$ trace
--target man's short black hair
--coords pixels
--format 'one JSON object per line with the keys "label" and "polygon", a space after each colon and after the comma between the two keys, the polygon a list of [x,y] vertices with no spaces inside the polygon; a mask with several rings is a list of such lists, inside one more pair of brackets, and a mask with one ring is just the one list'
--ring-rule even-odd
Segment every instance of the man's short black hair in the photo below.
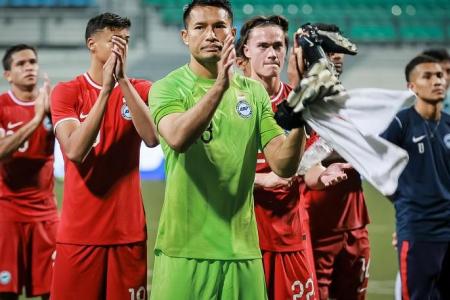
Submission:
{"label": "man's short black hair", "polygon": [[230,2],[227,0],[193,0],[192,2],[185,6],[183,14],[183,19],[184,27],[187,28],[187,20],[193,8],[197,6],[212,6],[216,7],[221,8],[227,11],[228,14],[231,21],[233,21],[233,14]]}
{"label": "man's short black hair", "polygon": [[245,22],[241,28],[240,33],[240,37],[236,45],[236,55],[239,57],[245,57],[243,51],[244,47],[247,43],[249,37],[252,30],[257,27],[270,26],[278,26],[284,31],[286,51],[289,46],[289,42],[288,33],[289,25],[288,20],[281,16],[277,15],[273,15],[268,17],[264,16],[256,16],[249,20]]}
{"label": "man's short black hair", "polygon": [[126,17],[122,17],[116,14],[107,12],[96,16],[90,19],[88,22],[85,33],[85,42],[94,34],[99,31],[103,30],[104,28],[115,29],[123,29],[131,27],[131,21]]}
{"label": "man's short black hair", "polygon": [[35,54],[37,58],[37,53],[36,49],[32,46],[25,44],[18,44],[12,46],[7,49],[3,57],[2,62],[4,71],[8,71],[11,69],[12,59],[12,55],[23,50],[32,50]]}
{"label": "man's short black hair", "polygon": [[410,76],[415,67],[421,64],[428,63],[439,63],[439,61],[432,57],[427,55],[420,54],[412,59],[406,66],[405,69],[405,77],[407,82],[410,82]]}
{"label": "man's short black hair", "polygon": [[340,29],[337,25],[333,24],[321,23],[320,23],[311,24],[319,29],[319,30],[324,31],[333,32],[342,33]]}
{"label": "man's short black hair", "polygon": [[450,56],[448,52],[445,48],[439,48],[435,49],[428,49],[422,52],[421,54],[429,56],[434,58],[440,62],[449,61],[450,61]]}

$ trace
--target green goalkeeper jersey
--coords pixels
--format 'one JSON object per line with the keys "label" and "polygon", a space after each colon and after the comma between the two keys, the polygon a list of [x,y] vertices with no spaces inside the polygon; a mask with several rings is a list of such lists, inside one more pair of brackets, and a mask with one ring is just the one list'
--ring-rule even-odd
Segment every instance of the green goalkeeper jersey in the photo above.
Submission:
{"label": "green goalkeeper jersey", "polygon": [[[210,124],[198,140],[193,143],[184,153],[179,153],[170,148],[163,138],[161,144],[166,160],[165,169],[167,178],[164,204],[161,214],[156,245],[156,249],[169,256],[203,259],[235,260],[244,259],[252,259],[261,257],[259,248],[257,230],[253,206],[253,188],[256,160],[258,148],[263,149],[269,141],[284,132],[274,121],[269,97],[262,85],[256,81],[236,74],[231,80],[229,89],[225,92]],[[213,85],[215,80],[197,77],[186,64],[153,84],[149,96],[150,107],[156,126],[163,117],[170,114],[184,112],[193,107]]]}

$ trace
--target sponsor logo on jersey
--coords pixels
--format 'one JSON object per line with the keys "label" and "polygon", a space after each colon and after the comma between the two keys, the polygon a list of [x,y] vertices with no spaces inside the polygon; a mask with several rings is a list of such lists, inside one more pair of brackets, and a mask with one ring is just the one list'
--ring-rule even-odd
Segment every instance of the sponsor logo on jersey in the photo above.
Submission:
{"label": "sponsor logo on jersey", "polygon": [[131,113],[126,103],[124,103],[121,108],[121,113],[122,117],[126,120],[131,120],[132,118]]}
{"label": "sponsor logo on jersey", "polygon": [[445,135],[443,139],[443,141],[445,145],[448,148],[446,149],[450,149],[450,133],[449,133]]}
{"label": "sponsor logo on jersey", "polygon": [[417,143],[424,139],[426,136],[427,135],[423,135],[416,137],[417,136],[413,136],[412,139],[413,143]]}
{"label": "sponsor logo on jersey", "polygon": [[87,118],[88,114],[84,114],[82,111],[80,114],[80,119],[84,119]]}
{"label": "sponsor logo on jersey", "polygon": [[0,274],[0,284],[5,285],[9,284],[11,282],[12,276],[10,272],[8,271],[1,271]]}
{"label": "sponsor logo on jersey", "polygon": [[8,122],[7,127],[8,129],[12,129],[23,124],[23,123],[21,120],[20,122],[12,123],[13,122]]}
{"label": "sponsor logo on jersey", "polygon": [[42,124],[45,130],[47,131],[51,131],[52,129],[52,123],[49,117],[47,115],[43,120]]}
{"label": "sponsor logo on jersey", "polygon": [[250,105],[243,96],[239,96],[241,97],[238,97],[238,101],[236,106],[236,110],[239,115],[243,118],[250,118],[252,114],[252,109]]}

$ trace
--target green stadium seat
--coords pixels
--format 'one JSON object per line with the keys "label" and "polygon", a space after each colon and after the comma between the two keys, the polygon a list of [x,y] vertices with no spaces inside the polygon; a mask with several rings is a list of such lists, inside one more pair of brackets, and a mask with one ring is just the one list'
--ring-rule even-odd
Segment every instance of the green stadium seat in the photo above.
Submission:
{"label": "green stadium seat", "polygon": [[443,42],[445,37],[445,33],[443,28],[438,25],[416,24],[403,24],[400,28],[400,36],[402,40],[410,42]]}
{"label": "green stadium seat", "polygon": [[356,24],[351,27],[350,34],[350,38],[356,42],[394,42],[397,37],[394,29],[392,26],[372,25]]}
{"label": "green stadium seat", "polygon": [[183,8],[180,7],[176,8],[165,8],[161,10],[161,18],[163,23],[167,25],[171,25],[180,26],[182,25],[182,9]]}
{"label": "green stadium seat", "polygon": [[[294,0],[232,0],[236,23],[242,22],[256,15],[270,15],[279,12],[290,21],[290,34],[294,32],[300,25],[309,22],[315,22],[334,23],[340,26],[343,31],[350,34],[355,41],[378,42],[396,42],[400,39],[409,42],[424,42],[431,41],[442,42],[446,40],[446,26],[450,30],[449,20],[450,10],[450,0],[343,0],[339,1],[331,0],[306,0],[302,1]],[[181,14],[180,9],[190,0],[144,0],[145,4],[153,5],[160,8],[162,21],[166,24],[178,26],[181,22]],[[394,4],[400,6],[402,13],[398,16],[394,16],[391,11]],[[243,9],[247,5],[251,5],[251,11],[246,13]],[[307,4],[311,7],[310,12],[303,10]],[[296,5],[296,10],[289,9],[289,5]],[[274,11],[274,5],[278,5],[282,8]],[[15,2],[27,2],[23,0],[8,0]],[[46,0],[50,1],[71,1],[69,0]],[[87,1],[85,0],[72,0],[76,1]],[[398,25],[400,32],[396,29]]]}

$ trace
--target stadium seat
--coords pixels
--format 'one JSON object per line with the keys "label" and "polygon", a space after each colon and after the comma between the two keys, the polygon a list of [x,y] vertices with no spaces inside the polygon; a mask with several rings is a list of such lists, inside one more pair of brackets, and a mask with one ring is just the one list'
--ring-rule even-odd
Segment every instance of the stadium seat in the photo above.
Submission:
{"label": "stadium seat", "polygon": [[[370,42],[397,42],[403,40],[407,42],[425,42],[430,41],[443,42],[449,39],[446,29],[449,25],[450,0],[342,0],[338,2],[334,0],[306,0],[302,1],[294,0],[233,0],[232,3],[235,15],[235,21],[242,22],[255,15],[271,15],[275,13],[280,13],[290,21],[290,33],[295,31],[298,26],[307,22],[317,22],[334,23],[340,26],[344,32],[349,32],[355,40]],[[180,25],[179,14],[172,9],[182,7],[188,0],[143,0],[148,4],[160,8],[162,19],[166,25]],[[391,12],[394,5],[400,6],[395,15]],[[412,24],[419,24],[419,27],[415,25],[411,28],[407,28]],[[421,24],[427,24],[421,29]],[[71,0],[75,2],[84,0]],[[10,0],[14,1],[24,1],[22,0]]]}
{"label": "stadium seat", "polygon": [[420,24],[404,24],[400,29],[400,34],[402,39],[406,41],[417,42],[437,42],[444,41],[445,34],[443,28],[434,25]]}
{"label": "stadium seat", "polygon": [[357,42],[393,42],[397,39],[396,34],[392,26],[365,25],[355,25],[351,27],[350,35],[351,39]]}
{"label": "stadium seat", "polygon": [[182,26],[182,9],[181,7],[177,8],[173,8],[169,7],[171,8],[165,8],[161,10],[161,17],[164,24],[169,25]]}

